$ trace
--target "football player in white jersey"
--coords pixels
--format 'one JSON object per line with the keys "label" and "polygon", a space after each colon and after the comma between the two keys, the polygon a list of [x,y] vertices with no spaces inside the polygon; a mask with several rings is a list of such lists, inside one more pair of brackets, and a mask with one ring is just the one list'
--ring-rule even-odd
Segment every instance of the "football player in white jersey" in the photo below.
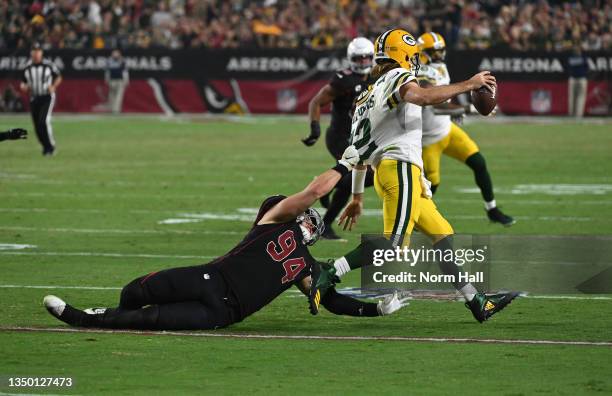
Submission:
{"label": "football player in white jersey", "polygon": [[[375,66],[371,73],[377,81],[357,98],[352,121],[352,143],[359,152],[362,164],[353,169],[353,201],[349,203],[339,221],[351,229],[362,212],[363,183],[366,165],[371,165],[375,172],[375,188],[383,203],[384,234],[391,248],[405,246],[404,237],[410,234],[415,226],[432,240],[434,249],[446,252],[452,249],[453,228],[439,212],[432,200],[428,181],[424,178],[422,156],[422,107],[442,103],[459,94],[485,86],[492,90],[496,88],[495,78],[487,71],[480,72],[468,80],[453,84],[424,88],[420,87],[417,81],[420,62],[417,42],[411,34],[401,29],[392,29],[379,36],[375,43]],[[514,292],[490,295],[480,292],[470,283],[459,279],[458,266],[444,254],[439,255],[445,257],[439,263],[442,273],[454,276],[453,286],[464,296],[467,306],[478,321],[483,322],[502,309],[519,294]],[[333,282],[333,278],[368,263],[359,252],[354,251],[323,268],[312,289],[311,310],[317,312],[312,306]]]}
{"label": "football player in white jersey", "polygon": [[[440,183],[440,163],[441,155],[445,154],[467,165],[474,173],[475,181],[481,192],[488,218],[493,222],[506,226],[510,226],[516,222],[512,217],[505,214],[498,208],[494,197],[492,181],[487,168],[486,162],[477,145],[464,130],[451,120],[451,116],[460,118],[471,108],[449,103],[444,103],[433,106],[423,106],[423,163],[426,177],[431,183],[431,189],[434,194]],[[438,33],[430,32],[419,36],[418,43],[420,53],[421,69],[419,73],[419,81],[421,86],[437,86],[450,84],[450,78],[445,62],[446,48],[444,38]]]}

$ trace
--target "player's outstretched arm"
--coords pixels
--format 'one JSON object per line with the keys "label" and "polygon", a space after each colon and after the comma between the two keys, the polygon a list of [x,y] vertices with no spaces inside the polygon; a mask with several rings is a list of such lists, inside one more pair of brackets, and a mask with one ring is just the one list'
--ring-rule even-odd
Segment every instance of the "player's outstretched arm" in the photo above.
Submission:
{"label": "player's outstretched arm", "polygon": [[[389,315],[408,305],[411,298],[407,293],[394,291],[396,292],[375,303],[366,302],[338,293],[334,288],[330,288],[322,298],[320,303],[330,312],[337,315],[372,317]],[[306,276],[297,286],[304,294],[308,296],[311,282],[311,278]]]}
{"label": "player's outstretched arm", "polygon": [[7,140],[11,140],[26,139],[27,137],[27,132],[25,129],[19,128],[15,128],[4,132],[0,132],[0,141]]}
{"label": "player's outstretched arm", "polygon": [[330,84],[325,84],[320,90],[310,101],[308,106],[308,110],[310,122],[310,135],[301,141],[307,146],[313,146],[321,135],[320,127],[320,117],[321,107],[328,105],[336,98],[336,93]]}
{"label": "player's outstretched arm", "polygon": [[334,168],[330,169],[318,176],[303,190],[284,199],[267,212],[257,224],[283,223],[294,219],[305,211],[310,207],[321,197],[333,189],[342,176],[350,172],[359,160],[359,154],[354,146],[350,145],[344,152],[342,157]]}
{"label": "player's outstretched arm", "polygon": [[475,75],[468,80],[457,83],[427,88],[420,87],[416,82],[412,81],[405,84],[400,87],[400,95],[403,101],[415,104],[420,106],[435,105],[446,101],[462,93],[477,89],[484,86],[493,91],[496,87],[496,78],[488,71],[484,71]]}

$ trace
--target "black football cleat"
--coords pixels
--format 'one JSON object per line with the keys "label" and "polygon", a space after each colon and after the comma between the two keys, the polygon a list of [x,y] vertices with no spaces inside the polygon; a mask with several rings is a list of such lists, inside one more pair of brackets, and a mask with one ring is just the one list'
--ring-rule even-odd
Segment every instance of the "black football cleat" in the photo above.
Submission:
{"label": "black football cleat", "polygon": [[61,299],[53,295],[48,295],[44,297],[43,303],[48,312],[53,316],[58,319],[72,326],[81,326],[83,317],[86,314],[82,311],[75,308],[66,303]]}
{"label": "black football cleat", "polygon": [[519,292],[510,292],[506,293],[501,293],[488,295],[484,293],[478,293],[470,302],[466,302],[465,305],[472,313],[474,317],[478,322],[482,323],[492,317],[493,315],[502,310],[516,298],[519,294]]}
{"label": "black football cleat", "polygon": [[341,240],[342,238],[337,234],[335,232],[331,226],[331,225],[332,224],[328,225],[326,223],[324,231],[321,235],[321,238],[328,240]]}
{"label": "black football cleat", "polygon": [[514,218],[503,213],[499,208],[496,207],[491,209],[487,210],[487,215],[491,222],[500,224],[506,227],[509,227],[516,223]]}

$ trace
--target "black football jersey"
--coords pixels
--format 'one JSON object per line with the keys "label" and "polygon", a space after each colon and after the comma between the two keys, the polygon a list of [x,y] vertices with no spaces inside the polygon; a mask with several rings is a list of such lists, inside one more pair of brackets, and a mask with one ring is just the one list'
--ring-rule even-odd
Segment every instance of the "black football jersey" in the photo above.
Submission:
{"label": "black football jersey", "polygon": [[332,108],[330,130],[341,137],[349,138],[351,129],[351,110],[355,99],[362,91],[367,89],[368,85],[374,82],[369,76],[366,80],[363,80],[363,75],[357,74],[348,69],[342,69],[336,71],[328,83],[336,93],[336,97],[332,103]]}
{"label": "black football jersey", "polygon": [[[311,266],[315,261],[302,241],[302,232],[296,220],[280,224],[254,225],[247,235],[237,246],[224,256],[210,263],[219,270],[238,301],[242,319],[261,309],[290,287],[310,274]],[[262,206],[261,215],[270,208],[263,208],[271,199],[267,199]]]}

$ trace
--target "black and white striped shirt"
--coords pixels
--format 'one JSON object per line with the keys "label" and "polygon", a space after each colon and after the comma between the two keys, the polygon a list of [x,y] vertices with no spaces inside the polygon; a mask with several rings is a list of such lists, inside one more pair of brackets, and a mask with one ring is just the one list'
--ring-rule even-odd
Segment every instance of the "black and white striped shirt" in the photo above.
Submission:
{"label": "black and white striped shirt", "polygon": [[43,95],[49,95],[49,87],[60,74],[58,68],[51,62],[47,60],[43,60],[41,63],[35,64],[29,61],[24,70],[22,81],[30,87],[32,98]]}

